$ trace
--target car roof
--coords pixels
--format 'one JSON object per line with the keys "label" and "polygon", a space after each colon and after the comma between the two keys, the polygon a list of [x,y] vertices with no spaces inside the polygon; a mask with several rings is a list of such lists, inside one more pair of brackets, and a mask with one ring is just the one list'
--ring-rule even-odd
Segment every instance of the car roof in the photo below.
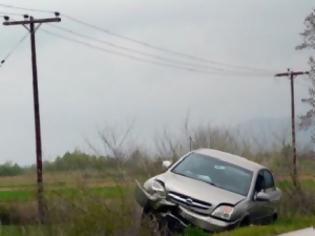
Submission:
{"label": "car roof", "polygon": [[243,157],[229,153],[213,149],[199,149],[192,152],[196,153],[212,157],[226,162],[232,164],[239,166],[252,171],[256,172],[262,169],[268,169],[264,166],[249,160]]}

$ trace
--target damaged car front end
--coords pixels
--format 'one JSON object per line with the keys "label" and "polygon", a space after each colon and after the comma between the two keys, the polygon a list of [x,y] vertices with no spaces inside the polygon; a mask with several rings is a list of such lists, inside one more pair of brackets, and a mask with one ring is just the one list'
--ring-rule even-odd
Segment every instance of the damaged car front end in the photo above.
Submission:
{"label": "damaged car front end", "polygon": [[280,191],[274,187],[274,192],[264,188],[265,183],[257,187],[257,182],[259,174],[263,171],[269,171],[264,167],[240,157],[214,150],[208,149],[202,149],[187,154],[174,164],[164,173],[151,178],[142,185],[137,182],[136,195],[136,199],[139,205],[143,207],[143,216],[149,215],[153,216],[162,224],[172,231],[180,231],[190,225],[197,226],[204,230],[211,232],[217,232],[232,228],[238,225],[259,222],[264,219],[275,219],[277,215],[277,211],[276,207],[281,195]]}

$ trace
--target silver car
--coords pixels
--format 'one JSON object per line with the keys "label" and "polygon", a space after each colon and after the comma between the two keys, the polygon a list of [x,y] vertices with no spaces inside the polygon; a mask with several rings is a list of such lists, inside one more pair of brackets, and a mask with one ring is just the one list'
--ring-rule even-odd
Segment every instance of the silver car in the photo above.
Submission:
{"label": "silver car", "polygon": [[220,231],[242,225],[267,223],[276,220],[278,215],[277,207],[281,196],[281,192],[275,185],[273,177],[269,169],[263,166],[239,156],[216,150],[210,149],[201,149],[191,152],[182,157],[175,164],[164,160],[163,165],[167,168],[166,172],[151,178],[145,182],[143,186],[137,182],[136,198],[138,203],[143,207],[143,216],[150,215],[156,217],[161,222],[166,222],[167,226],[172,229],[181,229],[189,225],[193,225],[201,228],[207,231],[214,232]]}

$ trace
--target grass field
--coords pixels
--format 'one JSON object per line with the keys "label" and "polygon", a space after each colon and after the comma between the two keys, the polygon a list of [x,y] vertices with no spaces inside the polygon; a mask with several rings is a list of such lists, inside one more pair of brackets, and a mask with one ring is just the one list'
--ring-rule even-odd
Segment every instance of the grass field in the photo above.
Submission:
{"label": "grass field", "polygon": [[[62,218],[71,223],[64,224],[59,222],[43,227],[37,225],[28,221],[19,220],[16,222],[23,222],[16,225],[2,225],[0,228],[0,235],[91,235],[87,232],[93,232],[94,235],[103,235],[103,232],[110,232],[105,235],[117,235],[117,228],[124,227],[127,229],[138,230],[136,223],[136,205],[133,198],[133,179],[124,179],[113,176],[107,176],[102,174],[73,172],[67,173],[62,172],[53,174],[48,172],[45,176],[45,195],[47,200],[50,205],[54,219]],[[13,215],[14,218],[21,213],[22,217],[27,217],[25,212],[31,212],[30,215],[36,216],[36,188],[34,175],[26,175],[24,176],[10,177],[0,178],[0,216],[3,209],[8,206],[6,210],[12,212],[12,209],[18,208]],[[213,235],[217,236],[270,236],[296,229],[315,225],[315,216],[303,216],[294,214],[295,209],[291,208],[290,214],[283,215],[275,224],[263,226],[249,226]],[[302,187],[315,192],[315,178],[311,176],[304,176],[302,179]],[[277,184],[281,189],[285,190],[289,189],[291,185],[289,179],[281,177]],[[184,235],[208,235],[197,229],[190,228]],[[100,225],[105,228],[99,228]]]}
{"label": "grass field", "polygon": [[[300,217],[298,218],[293,218],[290,220],[280,220],[275,223],[271,225],[259,226],[250,226],[237,229],[234,230],[216,234],[213,234],[213,236],[273,236],[290,231],[299,229],[315,225],[315,217],[312,218],[308,217],[304,218]],[[45,229],[37,226],[15,226],[9,225],[11,226],[0,226],[0,236],[12,235],[19,236],[28,235],[28,233],[38,234],[41,235],[41,233],[45,232]],[[186,236],[203,236],[210,235],[198,229],[191,228],[187,230],[184,234]]]}

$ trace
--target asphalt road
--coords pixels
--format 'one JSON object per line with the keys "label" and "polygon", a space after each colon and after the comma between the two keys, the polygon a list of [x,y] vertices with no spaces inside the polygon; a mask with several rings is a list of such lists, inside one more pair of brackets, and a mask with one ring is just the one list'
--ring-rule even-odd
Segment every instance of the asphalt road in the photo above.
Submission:
{"label": "asphalt road", "polygon": [[315,229],[312,227],[305,229],[292,232],[284,234],[278,235],[281,236],[315,236]]}

